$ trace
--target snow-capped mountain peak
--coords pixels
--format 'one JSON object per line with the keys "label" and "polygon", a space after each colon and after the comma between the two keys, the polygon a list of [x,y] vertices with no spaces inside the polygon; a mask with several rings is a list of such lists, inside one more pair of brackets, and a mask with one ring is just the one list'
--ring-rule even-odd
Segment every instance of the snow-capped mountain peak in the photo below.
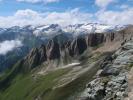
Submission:
{"label": "snow-capped mountain peak", "polygon": [[65,26],[61,26],[57,24],[43,25],[38,26],[28,25],[22,27],[18,26],[16,26],[9,28],[4,28],[6,29],[0,28],[0,33],[2,33],[7,30],[13,32],[15,32],[23,34],[27,34],[29,33],[34,35],[38,37],[47,36],[47,37],[53,35],[61,34],[64,33],[68,33],[74,35],[72,36],[77,36],[82,34],[97,33],[109,32],[118,31],[126,27],[126,24],[125,26],[123,25],[115,25],[117,26],[103,24],[93,23],[86,23],[82,24],[78,24]]}
{"label": "snow-capped mountain peak", "polygon": [[52,24],[50,25],[45,25],[36,27],[34,31],[33,32],[34,35],[37,36],[45,35],[48,36],[54,34],[56,34],[61,31],[61,26],[60,26],[57,24]]}

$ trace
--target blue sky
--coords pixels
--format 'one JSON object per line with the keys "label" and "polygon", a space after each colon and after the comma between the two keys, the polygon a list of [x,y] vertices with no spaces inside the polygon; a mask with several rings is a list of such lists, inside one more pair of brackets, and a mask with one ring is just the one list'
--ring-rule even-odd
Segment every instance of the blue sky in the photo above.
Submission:
{"label": "blue sky", "polygon": [[[24,2],[19,2],[15,0],[2,0],[0,3],[0,14],[1,16],[5,16],[10,15],[14,13],[18,10],[23,9],[30,9],[43,12],[48,11],[53,11],[62,12],[67,10],[76,8],[80,8],[80,10],[91,13],[94,13],[99,10],[99,7],[95,4],[95,0],[60,0],[59,2],[55,2],[44,4],[46,3],[40,2],[36,3]],[[112,10],[119,10],[121,9],[117,6],[124,5],[133,6],[133,0],[116,0],[117,2],[110,4],[107,8],[107,9]]]}
{"label": "blue sky", "polygon": [[16,12],[17,10],[24,9],[30,9],[43,12],[46,11],[55,11],[62,12],[69,9],[79,8],[84,11],[92,12],[92,13],[98,9],[98,7],[94,5],[95,1],[93,0],[61,0],[60,2],[56,2],[45,4],[41,2],[37,3],[22,2],[18,2],[15,0],[3,0],[0,4],[0,15],[6,16],[7,15],[11,15],[11,14]]}
{"label": "blue sky", "polygon": [[[131,19],[127,18],[128,16],[131,17],[132,17],[133,11],[132,7],[133,5],[133,0],[0,0],[0,22],[4,19],[6,22],[6,19],[3,18],[6,17],[8,18],[9,16],[16,20],[16,17],[14,18],[16,12],[21,11],[21,13],[25,13],[25,9],[27,11],[28,8],[28,12],[31,12],[35,14],[35,12],[39,13],[39,16],[46,13],[50,13],[49,14],[54,12],[58,13],[58,17],[61,12],[61,16],[64,13],[68,13],[75,9],[79,9],[77,10],[77,14],[78,12],[80,17],[81,14],[84,14],[86,18],[87,17],[87,13],[89,18],[91,14],[91,18],[90,19],[84,18],[84,20],[87,19],[87,21],[93,21],[98,22],[109,23],[108,19],[107,21],[108,18],[105,19],[107,20],[102,20],[103,16],[104,17],[107,17],[112,14],[112,16],[120,17],[119,16],[119,12],[122,16],[124,14],[122,13],[127,13],[131,15],[127,15],[125,19],[126,21],[125,25],[126,24],[132,24],[132,22],[128,21]],[[119,18],[115,18],[111,20],[114,20]],[[103,12],[104,16],[101,15]],[[116,22],[119,24],[121,22]],[[43,16],[45,19],[46,17],[45,15],[45,17]],[[9,19],[8,22],[10,22]],[[122,24],[124,24],[123,21]],[[112,23],[110,23],[110,24],[114,24]],[[49,16],[48,14],[47,16]],[[71,16],[73,16],[72,14]]]}

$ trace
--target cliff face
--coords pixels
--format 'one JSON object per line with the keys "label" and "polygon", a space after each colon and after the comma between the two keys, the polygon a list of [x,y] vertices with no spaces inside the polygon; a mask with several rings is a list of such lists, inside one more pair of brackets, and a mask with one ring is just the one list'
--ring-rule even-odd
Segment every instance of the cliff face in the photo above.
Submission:
{"label": "cliff face", "polygon": [[60,56],[60,50],[59,45],[56,41],[52,40],[50,40],[47,45],[46,48],[47,48],[46,53],[48,60],[58,59]]}
{"label": "cliff face", "polygon": [[[24,59],[24,66],[28,66],[31,69],[45,62],[50,62],[51,60],[66,59],[64,60],[74,59],[84,53],[84,51],[85,51],[89,48],[97,46],[103,43],[104,43],[104,34],[100,33],[98,34],[90,34],[87,36],[79,38],[81,37],[79,37],[73,40],[67,41],[63,44],[59,44],[58,42],[53,39],[50,40],[47,44],[43,45],[39,48],[35,48],[31,50],[31,51]],[[68,57],[69,55],[69,59]]]}
{"label": "cliff face", "polygon": [[68,47],[69,53],[69,55],[73,57],[75,55],[79,55],[83,53],[87,48],[87,44],[85,39],[83,38],[76,38],[78,39],[73,40]]}
{"label": "cliff face", "polygon": [[[133,33],[127,33],[131,31],[130,26],[130,28],[126,28],[126,29],[119,32],[109,33],[96,33],[90,34],[80,37],[78,37],[72,40],[65,40],[65,42],[59,43],[57,39],[56,40],[54,39],[49,40],[49,42],[47,44],[43,45],[39,48],[36,48],[32,50],[31,51],[25,58],[24,61],[25,61],[24,65],[29,67],[30,68],[34,68],[34,67],[39,65],[43,63],[43,62],[50,61],[56,59],[60,59],[62,57],[69,56],[73,59],[75,59],[75,57],[79,56],[85,52],[83,51],[85,51],[90,48],[98,48],[98,46],[101,47],[101,48],[104,47],[104,53],[107,49],[111,49],[107,47],[109,46],[112,47],[117,44],[119,44],[110,50],[112,51],[118,49],[121,45],[122,44],[131,38],[132,34]],[[103,44],[104,45],[100,46],[99,45]],[[64,52],[66,53],[61,53]],[[70,58],[65,58],[68,59]]]}
{"label": "cliff face", "polygon": [[[87,37],[87,44],[89,47],[93,47],[98,45],[104,43],[106,38],[105,34],[101,33],[96,33],[94,34],[89,34]],[[109,34],[110,34],[110,33],[109,32]]]}

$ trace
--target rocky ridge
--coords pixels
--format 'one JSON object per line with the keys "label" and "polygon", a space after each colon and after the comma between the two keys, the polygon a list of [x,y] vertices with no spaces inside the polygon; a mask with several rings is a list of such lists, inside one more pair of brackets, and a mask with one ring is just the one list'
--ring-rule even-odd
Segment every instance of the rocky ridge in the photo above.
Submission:
{"label": "rocky ridge", "polygon": [[[114,54],[104,61],[104,62],[101,66],[101,68],[97,73],[94,78],[87,86],[87,88],[83,94],[84,94],[86,98],[85,100],[126,100],[124,99],[128,97],[128,88],[131,88],[129,87],[128,86],[128,74],[130,70],[133,65],[133,39],[130,39],[130,40],[123,44],[120,49],[117,50]],[[131,100],[130,98],[129,100]]]}
{"label": "rocky ridge", "polygon": [[125,32],[130,29],[126,29],[119,32],[101,33],[94,33],[77,37],[75,39],[71,40],[67,40],[63,41],[63,42],[58,39],[52,38],[54,39],[49,40],[49,42],[43,45],[39,48],[35,48],[31,50],[29,54],[23,59],[24,63],[24,66],[28,66],[30,68],[34,68],[34,67],[39,65],[47,61],[48,63],[49,61],[57,59],[55,60],[61,59],[66,61],[66,62],[71,59],[77,59],[78,57],[79,56],[83,54],[86,50],[91,49],[93,50],[95,47],[95,49],[101,47],[106,47],[110,43],[112,43],[111,47],[117,43],[118,44],[117,47],[113,48],[113,50],[111,51],[118,49],[121,45],[123,43],[130,39],[132,34],[130,33]]}
{"label": "rocky ridge", "polygon": [[63,40],[64,41],[66,41],[70,39],[72,43],[72,39],[76,38],[75,37],[87,34],[94,33],[99,32],[97,33],[112,32],[117,32],[127,27],[128,26],[113,26],[101,24],[93,23],[86,23],[88,24],[83,23],[83,24],[70,25],[70,26],[63,27],[57,24],[45,25],[38,26],[28,25],[20,27],[21,26],[15,26],[8,28],[0,28],[0,43],[2,43],[5,41],[19,40],[22,44],[23,45],[19,48],[16,47],[11,50],[7,52],[6,53],[5,55],[1,54],[0,55],[0,61],[1,59],[0,66],[0,72],[1,72],[7,69],[7,68],[11,68],[16,62],[26,56],[31,49],[33,48],[37,48],[43,44],[47,45],[47,41],[48,43],[49,39],[51,39],[57,37],[55,38],[60,39],[60,43],[64,44]]}
{"label": "rocky ridge", "polygon": [[[17,92],[17,98],[20,100],[21,98],[24,99],[29,100],[29,97],[31,98],[30,100],[60,100],[68,98],[68,100],[78,100],[82,99],[95,100],[122,100],[126,97],[128,97],[128,83],[127,76],[129,71],[132,66],[132,49],[133,43],[132,36],[133,28],[129,27],[125,29],[117,32],[95,33],[87,34],[76,37],[69,40],[66,36],[61,34],[57,36],[52,38],[46,42],[38,48],[33,48],[30,53],[13,66],[9,73],[5,74],[3,78],[0,81],[0,87],[2,91],[0,91],[0,99],[5,100],[11,100],[11,98],[14,100],[16,97],[16,90]],[[87,88],[81,96],[78,95],[84,90],[87,83],[88,83]],[[21,89],[23,92],[22,94]]]}

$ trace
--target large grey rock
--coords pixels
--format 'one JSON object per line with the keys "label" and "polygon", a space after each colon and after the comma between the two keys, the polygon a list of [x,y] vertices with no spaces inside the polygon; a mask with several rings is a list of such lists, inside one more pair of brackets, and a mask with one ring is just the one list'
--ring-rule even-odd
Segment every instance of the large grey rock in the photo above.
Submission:
{"label": "large grey rock", "polygon": [[110,59],[106,59],[103,63],[101,69],[97,73],[95,79],[90,82],[86,90],[86,97],[91,98],[86,100],[124,100],[124,98],[128,96],[128,82],[127,77],[129,69],[128,67],[133,64],[133,41],[131,40],[127,42],[121,47],[121,48],[114,53],[114,55],[116,55],[115,59],[112,60],[112,62],[110,62]]}

